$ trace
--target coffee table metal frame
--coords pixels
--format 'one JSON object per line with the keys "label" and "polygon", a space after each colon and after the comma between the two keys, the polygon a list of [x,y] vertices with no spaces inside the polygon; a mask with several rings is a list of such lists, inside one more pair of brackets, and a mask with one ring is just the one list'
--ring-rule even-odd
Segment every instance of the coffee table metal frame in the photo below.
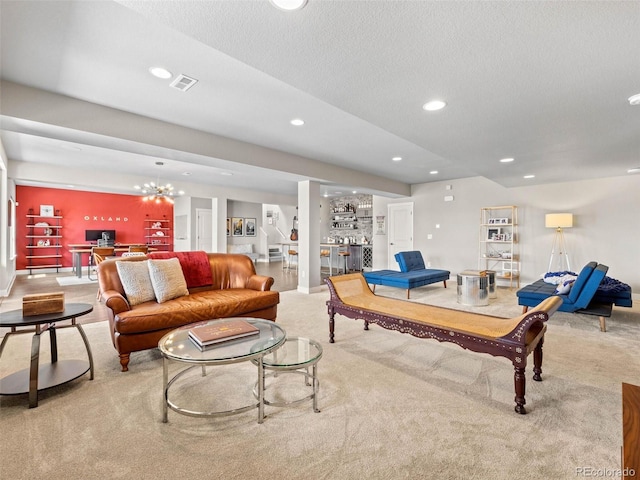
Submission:
{"label": "coffee table metal frame", "polygon": [[[194,417],[218,417],[239,414],[257,408],[258,412],[258,423],[262,423],[264,419],[264,389],[260,387],[258,393],[258,401],[245,406],[223,411],[196,411],[178,406],[169,399],[169,391],[172,385],[186,373],[196,368],[202,368],[202,376],[206,376],[206,367],[238,363],[250,360],[258,366],[258,379],[263,378],[263,357],[283,345],[286,339],[286,331],[273,321],[255,318],[243,317],[235,317],[201,322],[181,327],[169,333],[160,339],[158,347],[163,357],[163,404],[162,419],[163,423],[168,423],[168,409],[181,414]],[[208,323],[229,321],[239,319],[247,321],[260,329],[260,334],[223,343],[201,351],[188,337],[188,330],[196,325],[203,325]],[[169,380],[169,365],[170,361],[191,365],[177,373]]]}
{"label": "coffee table metal frame", "polygon": [[[308,400],[313,399],[313,409],[316,413],[320,412],[317,405],[317,397],[319,386],[319,382],[317,374],[317,365],[323,354],[322,346],[316,341],[305,337],[289,337],[281,348],[271,353],[267,359],[263,359],[262,389],[266,391],[266,385],[265,381],[266,377],[276,377],[282,373],[293,373],[305,376],[305,385],[313,387],[312,393],[302,398],[294,400],[280,402],[267,400],[263,392],[263,401],[265,405],[279,407],[285,407],[294,406]],[[285,349],[294,345],[298,352],[297,356],[286,357],[285,353]],[[311,349],[306,349],[306,353],[303,358],[300,355],[300,346],[305,347],[308,345],[316,350],[312,353]],[[254,395],[258,398],[260,385],[258,381],[254,388]],[[311,368],[312,373],[309,373],[309,368]],[[270,370],[272,373],[265,373]]]}
{"label": "coffee table metal frame", "polygon": [[[76,318],[89,313],[93,310],[93,305],[81,303],[67,303],[63,312],[23,317],[21,309],[0,313],[0,327],[10,327],[10,332],[6,333],[0,345],[0,359],[9,338],[13,335],[29,333],[34,333],[32,340],[30,367],[8,375],[0,380],[0,395],[15,395],[28,393],[29,399],[29,408],[34,408],[38,406],[38,392],[56,386],[69,382],[83,375],[89,371],[91,381],[94,377],[94,366],[91,348],[82,326],[76,323]],[[57,341],[56,330],[72,327],[76,328],[83,340],[88,356],[88,363],[83,360],[58,360]],[[51,351],[51,363],[39,365],[41,333],[49,332]],[[71,320],[71,325],[56,326],[56,322]],[[23,327],[34,327],[24,330],[16,330]]]}

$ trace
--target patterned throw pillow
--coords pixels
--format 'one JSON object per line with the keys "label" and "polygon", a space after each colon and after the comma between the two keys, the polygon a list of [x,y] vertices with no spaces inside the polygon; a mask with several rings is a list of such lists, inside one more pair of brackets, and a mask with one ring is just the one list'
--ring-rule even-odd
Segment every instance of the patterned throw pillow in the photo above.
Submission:
{"label": "patterned throw pillow", "polygon": [[176,258],[165,260],[148,260],[148,268],[156,299],[160,303],[189,294],[184,276],[179,260]]}
{"label": "patterned throw pillow", "polygon": [[128,301],[131,306],[156,299],[149,272],[148,261],[131,262],[127,261],[119,261],[115,264]]}

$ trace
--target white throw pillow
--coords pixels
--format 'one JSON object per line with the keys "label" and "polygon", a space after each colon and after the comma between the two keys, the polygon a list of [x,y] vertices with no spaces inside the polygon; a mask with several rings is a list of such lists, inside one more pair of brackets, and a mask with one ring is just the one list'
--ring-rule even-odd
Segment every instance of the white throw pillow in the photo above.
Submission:
{"label": "white throw pillow", "polygon": [[172,259],[154,260],[148,260],[148,268],[156,299],[160,303],[189,294],[183,272],[178,258],[170,258]]}
{"label": "white throw pillow", "polygon": [[127,298],[128,302],[132,306],[152,300],[156,300],[156,298],[149,272],[148,261],[131,262],[127,261],[116,261],[117,270]]}

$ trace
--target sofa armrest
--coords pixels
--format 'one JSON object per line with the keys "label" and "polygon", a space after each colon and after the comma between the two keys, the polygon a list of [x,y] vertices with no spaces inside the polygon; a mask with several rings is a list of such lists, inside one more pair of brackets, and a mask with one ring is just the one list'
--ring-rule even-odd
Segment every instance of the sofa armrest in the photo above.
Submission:
{"label": "sofa armrest", "polygon": [[246,288],[258,291],[269,291],[273,285],[274,281],[273,277],[260,275],[252,275],[248,280]]}
{"label": "sofa armrest", "polygon": [[107,290],[101,294],[102,299],[104,300],[107,307],[112,310],[114,316],[122,312],[132,310],[128,302],[123,295],[118,292],[114,290]]}

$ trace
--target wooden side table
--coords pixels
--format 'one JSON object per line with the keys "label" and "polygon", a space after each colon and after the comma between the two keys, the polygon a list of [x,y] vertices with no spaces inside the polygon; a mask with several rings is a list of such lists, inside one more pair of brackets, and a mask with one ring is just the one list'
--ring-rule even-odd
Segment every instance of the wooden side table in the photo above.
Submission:
{"label": "wooden side table", "polygon": [[[47,389],[71,381],[90,371],[90,380],[94,379],[94,365],[91,349],[87,338],[81,325],[76,323],[76,318],[89,313],[93,310],[93,305],[80,303],[65,304],[64,312],[23,317],[21,309],[0,313],[0,327],[7,327],[11,329],[4,337],[0,346],[0,359],[8,339],[13,335],[34,332],[31,348],[31,360],[29,368],[18,371],[0,379],[0,395],[15,395],[28,393],[29,399],[29,408],[34,408],[38,406],[38,391]],[[88,362],[84,360],[58,360],[56,329],[74,327],[78,329],[87,350]],[[49,332],[51,351],[51,363],[40,365],[39,359],[40,351],[40,336],[45,331]],[[59,327],[55,323],[70,320],[72,324]],[[25,327],[34,327],[22,330],[17,329]]]}

